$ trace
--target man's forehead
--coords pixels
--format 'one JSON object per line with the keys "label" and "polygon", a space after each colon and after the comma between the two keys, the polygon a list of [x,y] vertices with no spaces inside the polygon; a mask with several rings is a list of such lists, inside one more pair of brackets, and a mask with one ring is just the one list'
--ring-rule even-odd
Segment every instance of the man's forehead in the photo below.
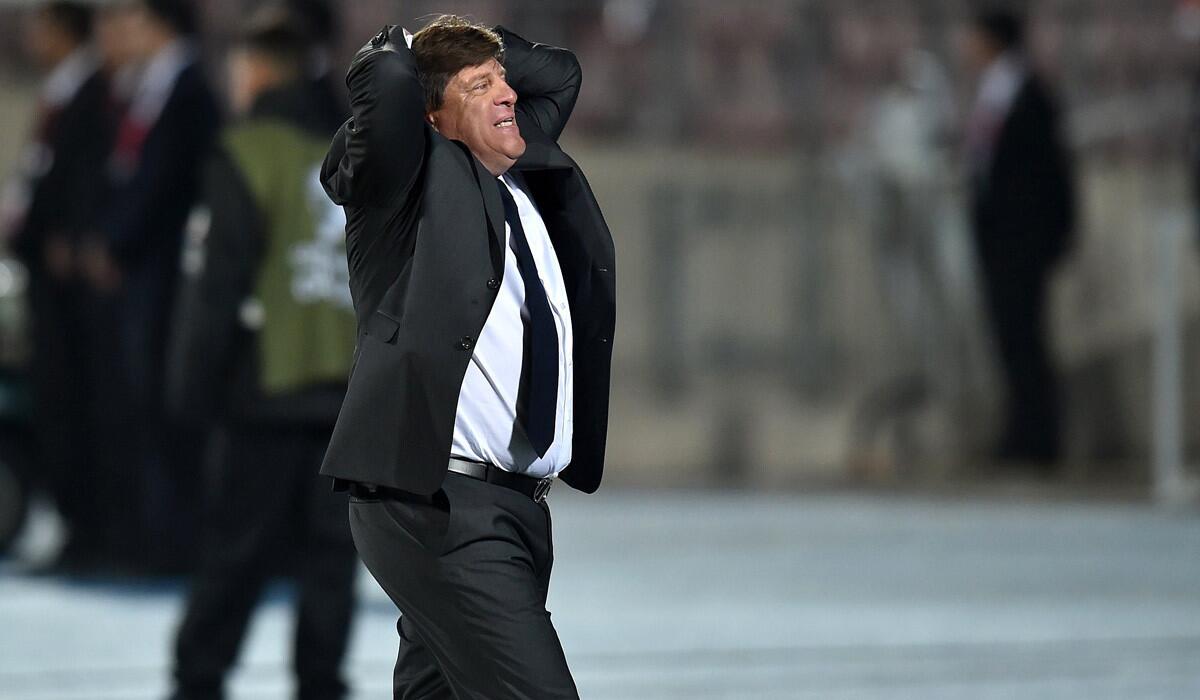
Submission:
{"label": "man's forehead", "polygon": [[476,79],[489,76],[495,73],[505,75],[505,70],[501,64],[493,58],[481,64],[466,67],[460,70],[456,76],[456,80],[463,82],[469,82]]}

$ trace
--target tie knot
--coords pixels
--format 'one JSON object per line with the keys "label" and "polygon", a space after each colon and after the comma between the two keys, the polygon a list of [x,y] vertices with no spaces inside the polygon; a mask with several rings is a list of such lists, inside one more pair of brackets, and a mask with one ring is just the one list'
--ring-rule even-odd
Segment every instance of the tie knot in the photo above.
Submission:
{"label": "tie knot", "polygon": [[496,179],[497,184],[504,208],[506,221],[511,226],[520,226],[519,212],[514,197],[507,184],[501,178]]}
{"label": "tie knot", "polygon": [[496,181],[497,187],[502,199],[507,204],[514,201],[513,200],[512,194],[506,182],[501,178],[497,178]]}

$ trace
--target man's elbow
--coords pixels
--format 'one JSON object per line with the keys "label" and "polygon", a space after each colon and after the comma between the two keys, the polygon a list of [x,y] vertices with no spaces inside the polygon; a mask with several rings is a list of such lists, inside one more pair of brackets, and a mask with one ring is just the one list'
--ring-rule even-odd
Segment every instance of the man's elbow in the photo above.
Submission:
{"label": "man's elbow", "polygon": [[578,95],[582,85],[583,78],[581,65],[576,55],[570,51],[565,51],[568,57],[568,69],[566,82],[573,95]]}
{"label": "man's elbow", "polygon": [[552,81],[559,84],[555,91],[566,92],[577,92],[582,82],[582,69],[579,59],[573,51],[565,48],[539,45],[548,51],[542,62],[542,67],[552,75],[558,76]]}
{"label": "man's elbow", "polygon": [[559,98],[555,100],[559,110],[558,124],[554,136],[556,140],[565,127],[573,112],[582,86],[582,68],[574,53],[563,50],[569,58],[564,76],[563,86],[559,93]]}

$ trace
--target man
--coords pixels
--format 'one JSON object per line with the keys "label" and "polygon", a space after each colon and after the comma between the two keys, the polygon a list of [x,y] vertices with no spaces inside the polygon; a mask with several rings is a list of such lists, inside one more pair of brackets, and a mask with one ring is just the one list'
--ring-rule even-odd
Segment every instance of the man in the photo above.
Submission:
{"label": "man", "polygon": [[109,197],[83,258],[83,269],[97,295],[106,300],[111,348],[97,354],[104,358],[104,386],[98,389],[107,401],[99,413],[107,503],[118,503],[115,538],[124,544],[120,558],[124,565],[174,573],[188,564],[189,527],[194,521],[194,488],[185,478],[197,471],[189,464],[196,446],[175,449],[169,459],[166,445],[191,443],[190,437],[171,433],[162,418],[162,386],[165,340],[176,286],[184,224],[196,196],[200,167],[218,128],[219,108],[204,76],[192,38],[199,26],[188,0],[138,0],[123,23],[143,68],[120,122],[108,165]]}
{"label": "man", "polygon": [[402,612],[394,689],[396,698],[576,698],[577,693],[545,604],[552,560],[549,511],[543,497],[556,477],[588,493],[600,484],[605,443],[614,305],[614,254],[608,229],[581,170],[556,144],[577,99],[581,72],[573,54],[451,17],[440,17],[409,39],[401,28],[387,27],[358,52],[347,75],[353,118],[337,133],[321,173],[326,191],[346,209],[350,282],[360,329],[355,367],[322,471],[351,492],[350,520],[356,548],[372,573]]}
{"label": "man", "polygon": [[989,12],[976,17],[970,39],[970,60],[980,75],[978,95],[968,124],[967,147],[971,177],[972,219],[987,301],[1008,394],[1005,425],[998,455],[1001,460],[1047,469],[1060,455],[1060,444],[1057,388],[1046,339],[1045,318],[1047,288],[1051,272],[1068,251],[1073,238],[1075,197],[1068,154],[1061,139],[1056,105],[1046,86],[1033,72],[1024,53],[1023,22],[1009,12]]}
{"label": "man", "polygon": [[193,212],[185,263],[185,278],[171,344],[168,397],[173,413],[201,421],[213,416],[221,423],[215,477],[210,485],[202,563],[176,640],[175,673],[177,700],[221,698],[224,679],[237,654],[251,614],[282,552],[294,556],[299,587],[294,664],[299,699],[322,700],[345,697],[346,687],[340,674],[351,622],[357,562],[345,517],[346,496],[332,492],[317,473],[342,399],[353,350],[354,316],[347,287],[343,213],[323,194],[317,176],[328,142],[323,106],[304,78],[305,34],[286,14],[269,13],[255,17],[229,59],[231,104],[244,119],[224,131],[205,171],[202,204]]}
{"label": "man", "polygon": [[101,178],[113,131],[106,113],[107,85],[91,43],[93,15],[90,6],[74,2],[50,2],[36,10],[25,38],[30,55],[49,72],[41,92],[34,135],[21,160],[22,171],[9,190],[5,232],[29,271],[33,346],[31,365],[34,394],[34,424],[42,473],[68,529],[67,541],[53,568],[75,571],[88,570],[98,562],[103,544],[101,511],[92,497],[97,483],[87,411],[91,388],[81,331],[85,325],[85,300],[77,269],[78,241],[100,205],[96,183]]}

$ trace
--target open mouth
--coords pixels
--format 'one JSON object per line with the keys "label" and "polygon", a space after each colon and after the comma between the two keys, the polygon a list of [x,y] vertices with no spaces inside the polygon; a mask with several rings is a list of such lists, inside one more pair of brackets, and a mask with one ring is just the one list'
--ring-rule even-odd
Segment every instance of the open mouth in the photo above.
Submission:
{"label": "open mouth", "polygon": [[494,126],[498,128],[504,128],[511,127],[515,125],[515,120],[511,117],[507,117],[495,123]]}

